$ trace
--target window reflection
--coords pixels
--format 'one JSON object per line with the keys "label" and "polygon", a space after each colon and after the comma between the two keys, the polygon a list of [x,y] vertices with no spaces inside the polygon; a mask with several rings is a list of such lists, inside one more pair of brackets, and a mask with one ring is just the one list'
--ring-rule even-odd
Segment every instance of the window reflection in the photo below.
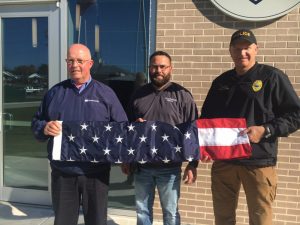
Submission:
{"label": "window reflection", "polygon": [[38,143],[33,139],[30,124],[33,115],[40,103],[43,96],[48,89],[48,17],[33,18],[25,17],[23,18],[6,18],[2,19],[2,59],[3,87],[2,91],[3,121],[4,176],[4,185],[10,187],[46,190],[48,189],[48,167],[47,160],[46,143]]}
{"label": "window reflection", "polygon": [[[69,45],[73,43],[82,43],[89,47],[94,61],[94,65],[91,71],[93,78],[102,82],[110,86],[116,93],[125,109],[134,90],[146,83],[147,72],[149,37],[149,24],[150,0],[69,0],[69,25],[68,29],[69,33],[68,38]],[[127,178],[119,171],[119,167],[113,167],[111,175],[111,179],[109,205],[114,207],[129,208],[134,208],[134,195],[131,177]]]}
{"label": "window reflection", "polygon": [[92,74],[93,78],[107,84],[113,88],[118,96],[123,106],[126,107],[129,99],[130,94],[134,90],[135,80],[142,72],[146,77],[147,71],[149,31],[149,9],[150,1],[138,0],[72,0],[70,3],[70,15],[71,27],[69,27],[69,44],[74,43],[81,43],[86,45],[90,48],[93,59],[95,63],[92,69]]}
{"label": "window reflection", "polygon": [[4,93],[4,103],[17,102],[40,101],[48,88],[48,39],[47,18],[11,18],[9,19],[5,19],[3,23],[4,30],[3,41],[3,71]]}

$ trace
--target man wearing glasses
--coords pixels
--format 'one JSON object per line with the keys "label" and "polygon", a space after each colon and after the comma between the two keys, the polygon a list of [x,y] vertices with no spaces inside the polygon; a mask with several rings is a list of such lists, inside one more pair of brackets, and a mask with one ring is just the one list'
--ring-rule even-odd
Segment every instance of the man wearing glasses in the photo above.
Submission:
{"label": "man wearing glasses", "polygon": [[[158,51],[151,54],[150,61],[149,72],[151,83],[145,85],[136,91],[131,100],[129,112],[130,120],[142,122],[148,120],[165,122],[174,125],[191,121],[197,119],[197,107],[190,92],[180,85],[170,81],[172,69],[171,58],[168,53],[162,51]],[[180,216],[178,210],[178,202],[180,194],[181,163],[171,163],[169,164],[148,164],[138,165],[134,172],[135,180],[135,194],[137,213],[137,225],[151,225],[153,222],[153,205],[155,194],[155,188],[157,187],[163,214],[163,223],[166,225],[180,225]],[[185,170],[183,178],[186,184],[192,184],[196,179],[196,172],[197,162],[193,162],[188,164]],[[129,165],[122,165],[122,169],[124,173],[129,174]]]}
{"label": "man wearing glasses", "polygon": [[58,83],[47,92],[39,109],[35,115],[32,122],[32,128],[37,139],[43,141],[49,140],[48,147],[48,151],[50,163],[52,170],[52,200],[55,217],[54,225],[77,225],[80,205],[82,202],[85,225],[107,225],[107,207],[110,164],[85,162],[63,161],[52,161],[51,151],[53,142],[53,136],[57,136],[61,131],[61,124],[57,121],[127,121],[126,115],[118,99],[113,91],[107,86],[93,79],[90,74],[90,70],[93,64],[90,52],[88,48],[81,44],[72,44],[69,49],[66,61],[70,79]]}

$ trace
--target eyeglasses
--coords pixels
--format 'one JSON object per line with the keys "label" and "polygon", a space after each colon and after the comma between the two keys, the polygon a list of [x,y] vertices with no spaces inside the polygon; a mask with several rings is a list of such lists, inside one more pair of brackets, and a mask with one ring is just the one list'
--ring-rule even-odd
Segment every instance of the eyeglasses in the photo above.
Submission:
{"label": "eyeglasses", "polygon": [[69,65],[74,65],[72,64],[77,63],[78,65],[82,65],[86,62],[91,60],[74,59],[65,59],[65,60],[68,66]]}
{"label": "eyeglasses", "polygon": [[153,64],[148,67],[153,70],[158,70],[159,67],[161,70],[165,70],[169,68],[170,67],[172,66],[163,65],[159,65]]}

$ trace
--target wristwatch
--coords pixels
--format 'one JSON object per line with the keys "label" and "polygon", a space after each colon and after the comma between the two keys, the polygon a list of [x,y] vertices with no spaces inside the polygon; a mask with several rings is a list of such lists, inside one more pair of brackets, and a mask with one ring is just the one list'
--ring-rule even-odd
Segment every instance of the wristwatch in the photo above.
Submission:
{"label": "wristwatch", "polygon": [[266,139],[271,137],[272,136],[271,131],[269,127],[270,126],[264,125],[262,126],[265,128],[264,137]]}

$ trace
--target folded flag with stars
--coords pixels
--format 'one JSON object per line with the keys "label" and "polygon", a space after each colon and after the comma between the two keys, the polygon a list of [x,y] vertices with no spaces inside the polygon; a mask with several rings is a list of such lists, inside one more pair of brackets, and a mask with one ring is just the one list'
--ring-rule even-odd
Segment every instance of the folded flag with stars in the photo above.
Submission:
{"label": "folded flag with stars", "polygon": [[[98,163],[137,163],[143,164],[148,163],[166,163],[189,161],[199,160],[201,158],[199,144],[199,130],[198,125],[201,124],[201,119],[188,123],[186,123],[175,126],[165,123],[157,121],[133,122],[114,122],[68,121],[62,122],[62,131],[61,135],[54,137],[52,152],[52,160],[69,161],[76,161]],[[241,158],[237,153],[233,157]],[[248,157],[243,154],[243,157]]]}

